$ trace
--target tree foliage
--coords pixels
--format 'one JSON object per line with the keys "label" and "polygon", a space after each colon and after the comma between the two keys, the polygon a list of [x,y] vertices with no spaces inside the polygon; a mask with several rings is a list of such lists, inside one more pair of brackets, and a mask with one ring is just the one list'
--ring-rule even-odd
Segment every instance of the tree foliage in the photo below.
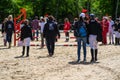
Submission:
{"label": "tree foliage", "polygon": [[[112,16],[115,17],[115,12],[116,8],[117,0],[0,0],[0,20],[2,20],[10,14],[12,14],[14,17],[20,14],[19,12],[20,8],[25,8],[27,11],[27,16],[28,18],[33,17],[36,15],[40,17],[40,16],[44,16],[46,14],[51,14],[57,18],[59,20],[61,19],[62,20],[66,17],[67,17],[71,20],[73,20],[73,18],[78,16],[82,9],[85,8],[92,13],[93,13],[100,17],[107,14]],[[118,14],[120,14],[120,11],[118,10]],[[119,4],[120,6],[120,1]],[[119,9],[120,7],[117,8]]]}

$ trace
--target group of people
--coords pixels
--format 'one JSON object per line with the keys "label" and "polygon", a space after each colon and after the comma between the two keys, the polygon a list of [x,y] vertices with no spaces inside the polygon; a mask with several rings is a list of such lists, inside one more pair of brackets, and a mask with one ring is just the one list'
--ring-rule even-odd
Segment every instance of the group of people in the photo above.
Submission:
{"label": "group of people", "polygon": [[83,52],[84,56],[83,58],[83,62],[86,62],[87,51],[86,50],[86,44],[88,43],[90,45],[91,57],[91,62],[93,62],[97,61],[98,48],[97,45],[98,37],[100,41],[101,37],[101,36],[97,34],[101,34],[102,36],[101,31],[101,27],[99,23],[95,20],[95,18],[94,14],[90,14],[90,18],[89,20],[85,20],[85,14],[83,13],[82,12],[79,16],[78,22],[77,20],[74,24],[74,34],[76,37],[78,46],[77,51],[78,58],[77,61],[79,64],[81,61],[80,52],[81,54],[80,49],[81,51],[81,46],[83,46]]}
{"label": "group of people", "polygon": [[[25,54],[25,50],[27,47],[26,56],[27,57],[29,57],[30,44],[31,40],[32,40],[36,39],[38,42],[39,36],[39,31],[41,35],[41,48],[45,47],[44,46],[44,37],[46,40],[46,45],[48,50],[49,56],[52,56],[54,54],[54,50],[56,37],[58,35],[57,39],[58,37],[59,39],[60,35],[59,30],[53,16],[48,16],[46,19],[42,17],[41,16],[39,21],[37,16],[35,16],[35,19],[30,22],[27,18],[21,25],[20,28],[21,29],[20,36],[20,41],[22,44],[22,55],[19,57],[23,57]],[[4,40],[4,46],[7,46],[7,41],[9,44],[8,48],[12,47],[11,46],[12,40],[12,35],[15,31],[15,29],[12,15],[9,15],[7,19],[6,17],[2,24],[2,33]]]}
{"label": "group of people", "polygon": [[[109,44],[111,44],[120,45],[120,18],[117,18],[115,21],[115,23],[112,19],[111,16],[107,17],[105,16],[102,21],[99,21],[98,18],[96,18],[94,14],[90,14],[90,15],[89,19],[86,18],[84,13],[81,13],[79,16],[79,17],[78,21],[75,17],[74,30],[74,35],[76,36],[78,45],[78,49],[77,51],[78,57],[77,62],[81,62],[80,56],[81,44],[82,41],[83,45],[82,43],[83,49],[84,56],[83,61],[84,62],[86,62],[86,53],[87,55],[86,48],[86,44],[89,44],[90,46],[91,58],[91,62],[95,62],[97,61],[98,47],[97,48],[98,42],[102,42],[103,45],[106,45],[107,43],[107,33],[109,36]],[[115,34],[115,38],[114,37],[113,35]],[[115,39],[115,41],[113,40]]]}
{"label": "group of people", "polygon": [[2,24],[2,35],[4,38],[4,46],[6,46],[7,45],[7,41],[9,46],[7,47],[10,48],[11,48],[12,36],[12,35],[15,31],[14,28],[14,24],[12,15],[9,15],[8,18],[5,18]]}
{"label": "group of people", "polygon": [[[39,26],[40,26],[42,30],[41,34],[41,40],[44,41],[44,40],[42,40],[44,38],[46,39],[46,45],[48,50],[49,56],[53,56],[54,52],[55,44],[56,37],[57,35],[59,39],[60,37],[60,35],[59,30],[56,23],[55,24],[54,17],[53,16],[49,16],[46,23],[43,23],[42,21],[39,23],[37,23],[36,22],[36,26]],[[32,29],[30,27],[29,21],[27,20],[25,20],[24,25],[21,29],[21,36],[20,37],[22,42],[23,40],[23,48],[22,55],[19,57],[23,57],[25,53],[25,46],[27,46],[27,52],[26,57],[30,56],[29,55],[30,41],[33,40],[34,40],[34,34],[32,34]],[[38,35],[38,31],[37,30],[40,30],[38,29],[37,28],[39,27],[36,27],[36,31],[37,37]],[[35,19],[36,21],[37,22],[37,18],[36,16],[34,21],[33,19],[33,23],[35,23]],[[41,45],[42,45],[41,47],[42,49],[44,45],[41,41]],[[42,17],[41,19],[44,21]],[[35,26],[35,25],[31,24],[34,26]],[[37,38],[38,40],[38,36]]]}
{"label": "group of people", "polygon": [[[89,18],[86,17],[84,13],[81,13],[79,16],[79,18],[75,18],[74,21],[73,26],[74,31],[74,35],[76,39],[78,45],[77,54],[78,57],[77,62],[81,62],[80,52],[81,48],[81,46],[83,46],[83,50],[84,56],[83,61],[86,62],[87,51],[86,50],[86,44],[89,44],[90,46],[91,58],[91,62],[96,62],[97,60],[98,48],[97,46],[99,41],[103,43],[102,44],[106,45],[107,43],[107,33],[109,33],[109,44],[111,44],[120,45],[120,20],[119,18],[115,20],[115,22],[113,21],[111,17],[103,17],[102,21],[99,21],[97,17],[96,18],[94,14],[90,14]],[[57,22],[56,22],[54,17],[51,15],[47,17],[46,18],[46,19],[42,17],[41,16],[39,21],[37,16],[35,16],[35,19],[30,22],[30,21],[26,19],[21,27],[21,31],[20,40],[22,41],[23,45],[23,49],[21,57],[23,57],[25,54],[25,47],[27,47],[26,57],[29,57],[30,43],[30,41],[36,38],[37,42],[39,38],[39,31],[40,29],[41,37],[41,48],[45,47],[44,46],[44,37],[46,41],[46,46],[48,50],[48,53],[50,57],[54,55],[54,51],[55,47],[56,38],[60,38],[60,34],[59,30],[57,26]],[[12,33],[15,32],[14,27],[12,16],[11,15],[7,17],[9,18],[5,18],[5,19],[3,22],[2,29],[2,33],[4,37],[4,44],[6,47],[6,42],[10,43],[9,44],[9,48],[11,47]],[[66,38],[65,42],[68,42],[69,40],[69,33],[71,26],[70,22],[69,22],[68,18],[65,18],[64,23],[64,31]],[[115,34],[115,40],[114,42],[114,38],[113,34]],[[33,36],[37,35],[36,36],[36,37]]]}
{"label": "group of people", "polygon": [[[86,17],[85,13],[81,13],[79,16],[79,18],[75,18],[73,24],[74,36],[76,37],[77,45],[78,43],[78,48],[77,52],[78,56],[77,62],[80,62],[81,61],[80,58],[81,42],[83,42],[82,46],[83,46],[84,59],[83,60],[85,63],[86,59],[86,53],[87,55],[86,48],[86,44],[89,44],[91,49],[90,48],[91,56],[91,62],[95,62],[97,61],[98,47],[97,49],[98,42],[102,42],[102,45],[112,44],[116,45],[120,45],[120,18],[118,18],[114,21],[113,21],[111,16],[104,16],[101,22],[97,17],[96,18],[94,14],[90,14],[89,18],[88,16]],[[65,34],[66,38],[66,41],[64,42],[68,42],[69,40],[69,33],[71,26],[70,22],[69,22],[68,18],[65,18],[64,29]],[[84,27],[82,31],[81,30],[81,35],[84,31],[84,36],[78,35],[79,31],[82,25],[83,28]],[[108,41],[107,39],[107,35],[110,35],[108,36],[109,38],[109,43],[106,41]],[[84,30],[85,27],[85,32]],[[85,33],[86,30],[86,35]]]}

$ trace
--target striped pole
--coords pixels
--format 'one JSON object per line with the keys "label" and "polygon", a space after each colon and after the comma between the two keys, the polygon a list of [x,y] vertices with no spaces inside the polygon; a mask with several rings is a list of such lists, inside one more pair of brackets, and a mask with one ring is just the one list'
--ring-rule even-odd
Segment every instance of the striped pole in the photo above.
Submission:
{"label": "striped pole", "polygon": [[[68,37],[71,39],[76,39],[76,37],[72,36],[73,37]],[[60,37],[60,39],[66,39],[66,37]],[[33,37],[34,38],[41,38],[39,37],[35,37],[37,36]],[[58,39],[58,38],[57,37],[57,39]]]}
{"label": "striped pole", "polygon": [[[65,31],[63,30],[59,30],[60,33],[63,33]],[[67,31],[73,33],[75,31],[72,30]]]}
{"label": "striped pole", "polygon": [[[71,39],[76,39],[76,37],[72,36],[74,37],[67,37]],[[66,37],[60,37],[60,39],[66,39]]]}
{"label": "striped pole", "polygon": [[[54,46],[77,46],[77,44],[57,44]],[[39,44],[32,44],[29,46],[42,46]],[[44,46],[46,46],[45,44]]]}

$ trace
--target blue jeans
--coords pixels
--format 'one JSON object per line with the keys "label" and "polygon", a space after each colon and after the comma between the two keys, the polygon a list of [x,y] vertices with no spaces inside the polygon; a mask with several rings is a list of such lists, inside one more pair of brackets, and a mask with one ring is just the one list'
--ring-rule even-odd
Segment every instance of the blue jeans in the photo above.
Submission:
{"label": "blue jeans", "polygon": [[[81,46],[84,46],[83,47],[84,59],[85,61],[86,59],[86,49],[87,37],[77,37],[78,50],[77,48],[78,61],[79,59],[80,61],[80,54]],[[82,45],[81,44],[82,41]]]}
{"label": "blue jeans", "polygon": [[9,43],[12,42],[12,31],[11,33],[7,33],[6,36],[7,43],[8,41]]}

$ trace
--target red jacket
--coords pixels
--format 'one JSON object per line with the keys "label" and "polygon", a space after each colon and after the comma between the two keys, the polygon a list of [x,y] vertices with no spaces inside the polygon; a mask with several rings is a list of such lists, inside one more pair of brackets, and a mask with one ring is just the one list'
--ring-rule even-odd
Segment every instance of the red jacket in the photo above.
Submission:
{"label": "red jacket", "polygon": [[104,32],[108,32],[109,24],[109,22],[107,21],[102,21],[102,31]]}
{"label": "red jacket", "polygon": [[70,22],[65,22],[64,25],[64,32],[68,32],[70,30],[70,26],[71,26]]}

